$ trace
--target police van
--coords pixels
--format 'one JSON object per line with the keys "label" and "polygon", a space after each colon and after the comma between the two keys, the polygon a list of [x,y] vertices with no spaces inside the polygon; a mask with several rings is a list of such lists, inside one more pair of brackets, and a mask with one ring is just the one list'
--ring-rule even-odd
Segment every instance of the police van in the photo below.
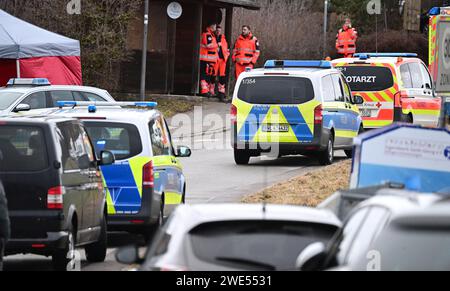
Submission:
{"label": "police van", "polygon": [[82,121],[87,130],[97,152],[108,151],[114,153],[116,161],[114,165],[101,167],[104,185],[107,192],[108,220],[108,230],[117,231],[125,231],[147,235],[151,235],[155,226],[159,226],[166,217],[179,205],[184,203],[186,198],[186,181],[179,158],[191,156],[191,150],[186,147],[174,148],[168,125],[162,113],[154,108],[158,105],[153,102],[140,102],[136,103],[120,102],[110,103],[68,102],[62,101],[57,103],[61,108],[50,114],[61,116],[76,118]]}
{"label": "police van", "polygon": [[241,75],[237,82],[231,109],[232,123],[232,145],[234,149],[235,162],[239,165],[249,164],[250,158],[266,154],[279,156],[288,155],[310,155],[318,158],[321,164],[326,165],[334,163],[334,150],[345,150],[347,155],[351,158],[352,152],[353,138],[364,130],[361,117],[357,105],[364,102],[361,96],[352,96],[350,88],[341,72],[332,68],[331,62],[323,61],[281,61],[269,60],[262,69],[249,70]]}
{"label": "police van", "polygon": [[360,53],[351,58],[338,59],[333,61],[333,65],[343,73],[354,94],[362,96],[365,103],[359,106],[363,119],[365,129],[385,127],[395,122],[403,122],[426,126],[438,126],[441,108],[441,99],[434,96],[433,89],[433,82],[427,66],[414,53]]}

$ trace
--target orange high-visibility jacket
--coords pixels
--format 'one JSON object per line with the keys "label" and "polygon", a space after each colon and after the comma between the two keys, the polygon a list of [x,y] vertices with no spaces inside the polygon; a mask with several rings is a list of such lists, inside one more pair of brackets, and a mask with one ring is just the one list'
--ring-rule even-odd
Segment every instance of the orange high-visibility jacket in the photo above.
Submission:
{"label": "orange high-visibility jacket", "polygon": [[336,47],[338,53],[344,55],[352,55],[356,53],[356,51],[357,31],[353,28],[350,28],[346,29],[341,29],[338,34],[337,36]]}
{"label": "orange high-visibility jacket", "polygon": [[212,63],[216,63],[218,60],[218,44],[213,32],[208,28],[206,32],[202,34],[202,39],[200,47],[200,60],[203,61]]}
{"label": "orange high-visibility jacket", "polygon": [[259,42],[256,37],[249,33],[249,36],[245,37],[242,34],[237,41],[233,53],[233,61],[238,64],[243,65],[252,64],[256,64],[260,56],[260,49]]}
{"label": "orange high-visibility jacket", "polygon": [[[226,39],[225,35],[219,35],[221,36],[217,37],[217,41],[219,48],[219,58],[223,58],[224,61],[227,62],[230,55],[230,52],[228,43]],[[221,52],[223,56],[220,55],[220,51]]]}

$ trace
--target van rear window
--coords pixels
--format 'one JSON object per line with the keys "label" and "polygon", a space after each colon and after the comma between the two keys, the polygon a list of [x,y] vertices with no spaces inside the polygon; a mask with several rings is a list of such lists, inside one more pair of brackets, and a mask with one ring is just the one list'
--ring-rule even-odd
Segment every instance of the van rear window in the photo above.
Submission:
{"label": "van rear window", "polygon": [[117,160],[123,160],[131,158],[140,154],[143,150],[142,143],[139,132],[136,126],[129,124],[116,123],[98,122],[83,122],[93,143],[98,157],[101,151],[108,151],[112,152]]}
{"label": "van rear window", "polygon": [[315,97],[313,85],[310,79],[297,77],[266,76],[264,77],[250,77],[243,80],[239,88],[238,94],[238,98],[245,102],[252,104],[302,104],[313,100]]}
{"label": "van rear window", "polygon": [[383,91],[388,89],[394,86],[394,79],[392,73],[390,69],[386,67],[364,66],[346,66],[344,67],[338,67],[337,69],[341,70],[345,77],[347,82],[351,88],[353,92],[374,92]]}
{"label": "van rear window", "polygon": [[0,172],[31,172],[40,171],[48,168],[48,160],[47,149],[44,136],[42,129],[36,127],[20,126],[0,126]]}

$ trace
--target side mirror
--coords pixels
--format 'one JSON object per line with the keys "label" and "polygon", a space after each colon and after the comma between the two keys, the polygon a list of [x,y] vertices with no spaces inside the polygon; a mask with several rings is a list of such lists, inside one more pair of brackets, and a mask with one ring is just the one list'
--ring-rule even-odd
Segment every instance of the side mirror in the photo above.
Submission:
{"label": "side mirror", "polygon": [[187,158],[191,156],[192,154],[192,152],[190,148],[185,146],[181,146],[179,147],[178,147],[176,156],[179,157],[183,158]]}
{"label": "side mirror", "polygon": [[27,104],[20,104],[12,111],[16,113],[21,112],[29,111],[31,110],[31,106]]}
{"label": "side mirror", "polygon": [[116,257],[116,261],[122,264],[129,265],[131,265],[141,263],[141,260],[139,256],[139,250],[137,246],[128,246],[122,248],[118,250],[115,256]]}
{"label": "side mirror", "polygon": [[365,101],[362,96],[358,95],[355,95],[353,98],[353,103],[356,105],[361,105],[365,103]]}
{"label": "side mirror", "polygon": [[106,166],[111,165],[115,163],[115,157],[113,153],[109,151],[102,151],[101,154],[100,161],[100,165],[102,166]]}
{"label": "side mirror", "polygon": [[304,271],[321,271],[322,265],[327,257],[326,248],[324,244],[319,242],[320,243],[315,243],[310,245],[306,248],[304,250],[298,257],[296,262],[296,266],[297,270]]}

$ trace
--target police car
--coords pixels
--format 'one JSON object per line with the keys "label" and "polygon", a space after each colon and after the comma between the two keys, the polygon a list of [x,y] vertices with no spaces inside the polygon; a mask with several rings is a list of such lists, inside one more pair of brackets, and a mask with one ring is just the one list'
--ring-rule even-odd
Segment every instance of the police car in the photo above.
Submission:
{"label": "police car", "polygon": [[82,121],[87,130],[97,152],[108,150],[115,155],[116,161],[114,165],[101,167],[104,184],[107,194],[108,218],[108,230],[117,231],[125,231],[147,235],[153,234],[154,226],[159,226],[165,217],[169,215],[175,207],[185,202],[186,186],[186,181],[179,158],[191,156],[191,150],[185,146],[174,149],[168,125],[161,112],[154,108],[158,105],[153,102],[142,102],[134,103],[120,102],[112,103],[98,102],[94,104],[89,102],[62,101],[57,104],[62,108],[51,113],[53,115],[76,118]]}
{"label": "police car", "polygon": [[42,78],[36,78],[32,79],[10,79],[6,87],[0,89],[0,115],[5,116],[40,109],[57,107],[57,101],[102,101],[115,102],[114,98],[105,90],[92,87],[78,86],[51,85],[48,79]]}
{"label": "police car", "polygon": [[237,82],[231,109],[233,137],[232,144],[234,150],[235,162],[239,165],[248,164],[251,157],[267,154],[280,156],[298,154],[316,156],[323,165],[333,164],[334,159],[334,151],[339,149],[345,150],[349,158],[352,154],[353,138],[363,131],[362,119],[356,105],[363,103],[362,97],[353,95],[344,77],[340,71],[332,68],[331,63],[326,61],[277,61],[271,60],[266,62],[265,67],[261,69],[249,70],[241,75]]}
{"label": "police car", "polygon": [[413,53],[360,53],[351,58],[337,59],[332,62],[335,67],[342,71],[354,94],[362,96],[365,102],[359,108],[362,115],[365,128],[378,128],[390,125],[396,121],[436,127],[439,122],[441,107],[441,99],[434,96],[433,91],[433,82],[427,66]]}

